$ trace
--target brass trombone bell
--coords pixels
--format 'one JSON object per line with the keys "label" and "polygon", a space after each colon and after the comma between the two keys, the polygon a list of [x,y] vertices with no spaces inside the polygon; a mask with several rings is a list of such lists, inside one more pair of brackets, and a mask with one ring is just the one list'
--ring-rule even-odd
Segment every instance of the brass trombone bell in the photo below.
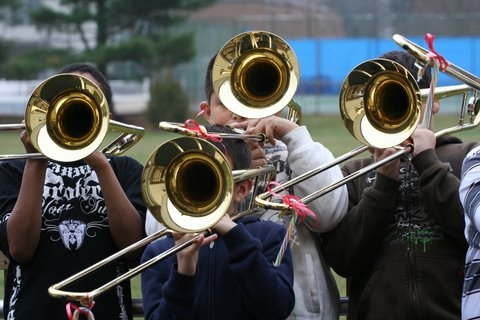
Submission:
{"label": "brass trombone bell", "polygon": [[43,81],[33,92],[27,104],[25,123],[28,134],[36,148],[48,158],[63,161],[70,159],[81,159],[96,150],[99,146],[108,129],[109,109],[104,95],[95,84],[83,77],[66,74],[60,74]]}
{"label": "brass trombone bell", "polygon": [[13,129],[25,129],[34,147],[38,150],[40,154],[6,155],[0,156],[1,159],[43,157],[62,162],[70,162],[82,159],[100,147],[108,130],[121,131],[122,135],[105,147],[104,152],[112,154],[118,154],[123,152],[143,137],[144,128],[133,126],[110,120],[110,111],[106,98],[100,88],[92,81],[85,77],[75,74],[64,73],[55,75],[41,82],[32,93],[27,103],[24,117],[25,123],[20,125],[6,125],[0,126],[0,130]]}
{"label": "brass trombone bell", "polygon": [[[470,86],[462,84],[462,85],[447,86],[435,88],[434,96],[434,100],[438,100],[462,94],[463,98],[458,119],[458,124],[435,132],[436,137],[476,128],[480,123],[480,117],[477,116],[480,111],[480,102],[477,91],[473,90]],[[289,210],[288,204],[273,202],[269,200],[274,193],[290,188],[312,177],[367,151],[371,145],[362,145],[342,155],[331,161],[304,173],[280,185],[276,186],[268,192],[259,193],[255,199],[255,203],[261,207],[276,210]],[[412,152],[414,146],[408,145],[401,148],[393,154],[359,170],[350,174],[339,180],[312,192],[300,199],[300,202],[307,204],[314,200],[319,198],[344,185],[351,181],[356,179],[408,153]],[[419,94],[423,102],[429,94],[429,89],[420,89]],[[397,146],[393,144],[387,147]]]}
{"label": "brass trombone bell", "polygon": [[229,164],[222,152],[212,144],[204,139],[188,137],[180,137],[165,142],[152,152],[145,165],[142,178],[143,194],[146,203],[154,217],[159,221],[177,231],[194,232],[206,230],[220,220],[226,212],[231,202],[234,183]]}
{"label": "brass trombone bell", "polygon": [[422,101],[421,94],[415,79],[408,70],[399,63],[386,59],[374,59],[363,62],[352,70],[345,79],[342,85],[340,96],[340,111],[344,124],[349,132],[362,143],[371,146],[382,148],[400,144],[408,138],[417,126],[421,115]]}
{"label": "brass trombone bell", "polygon": [[[421,106],[430,93],[430,89],[419,89],[417,84],[412,75],[404,68],[394,61],[382,59],[367,60],[355,68],[349,74],[345,80],[340,95],[340,109],[343,117],[344,123],[351,134],[364,144],[338,157],[332,161],[311,170],[265,192],[257,195],[255,199],[256,204],[262,207],[277,210],[286,210],[290,208],[287,204],[268,201],[273,193],[290,188],[305,180],[325,171],[366,151],[370,147],[383,148],[396,146],[406,140],[419,122]],[[477,91],[469,85],[459,85],[439,87],[435,88],[433,100],[438,100],[458,95],[463,96],[457,125],[437,131],[434,135],[437,137],[478,127],[480,120],[478,116],[480,109],[480,102]],[[366,174],[387,163],[397,159],[413,150],[413,146],[408,145],[401,148],[395,153],[355,172],[300,199],[302,203],[306,204]],[[428,117],[431,110],[426,109],[422,115]],[[480,83],[476,84],[473,77],[469,82],[474,82],[476,88]]]}
{"label": "brass trombone bell", "polygon": [[223,104],[234,113],[246,118],[263,118],[274,114],[280,111],[290,103],[294,96],[299,82],[299,66],[297,58],[294,52],[287,42],[275,34],[264,31],[249,31],[240,34],[229,40],[219,51],[215,59],[212,70],[212,78],[214,90],[218,95]]}
{"label": "brass trombone bell", "polygon": [[254,169],[232,171],[226,157],[216,146],[204,139],[193,137],[179,137],[165,142],[155,149],[147,159],[142,176],[142,190],[144,199],[152,214],[158,221],[176,231],[189,232],[197,232],[206,230],[217,223],[227,211],[232,200],[234,183],[249,178],[255,177],[254,189],[260,188],[259,184],[275,179],[275,168],[271,166]]}

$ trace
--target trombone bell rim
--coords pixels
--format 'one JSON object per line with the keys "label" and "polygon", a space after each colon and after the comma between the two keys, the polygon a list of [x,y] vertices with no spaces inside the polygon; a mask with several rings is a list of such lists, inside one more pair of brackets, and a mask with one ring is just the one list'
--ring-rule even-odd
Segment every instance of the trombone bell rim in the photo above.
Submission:
{"label": "trombone bell rim", "polygon": [[[107,101],[103,93],[95,83],[87,78],[76,74],[64,73],[55,75],[41,82],[35,89],[29,98],[25,112],[25,128],[35,148],[47,158],[62,162],[69,162],[79,160],[84,158],[96,150],[101,144],[108,130],[110,113]],[[68,124],[76,129],[68,128]],[[82,129],[75,133],[78,128]]]}
{"label": "trombone bell rim", "polygon": [[245,118],[263,118],[277,113],[287,106],[295,94],[299,80],[299,64],[294,52],[287,42],[275,34],[264,31],[250,31],[239,34],[228,41],[220,50],[215,58],[212,70],[212,80],[214,89],[222,103],[234,113]]}
{"label": "trombone bell rim", "polygon": [[[154,150],[146,162],[142,176],[142,192],[146,203],[155,219],[173,230],[187,232],[197,232],[207,230],[225,215],[232,201],[234,183],[230,166],[227,159],[223,153],[211,143],[201,138],[191,137],[179,137],[165,142]],[[203,178],[199,179],[195,174],[195,169],[201,169]],[[201,199],[204,195],[206,200]]]}
{"label": "trombone bell rim", "polygon": [[397,62],[386,59],[379,58],[365,61],[354,68],[344,80],[340,94],[340,112],[345,126],[354,137],[363,144],[379,148],[385,148],[401,144],[411,135],[417,126],[420,119],[422,106],[422,98],[416,80],[407,69]]}

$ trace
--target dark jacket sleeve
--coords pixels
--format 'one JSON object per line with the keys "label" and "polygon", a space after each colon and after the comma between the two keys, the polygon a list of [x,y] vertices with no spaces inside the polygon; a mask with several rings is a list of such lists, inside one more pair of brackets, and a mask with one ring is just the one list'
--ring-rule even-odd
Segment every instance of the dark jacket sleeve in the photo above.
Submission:
{"label": "dark jacket sleeve", "polygon": [[[177,263],[173,255],[165,261],[147,269],[142,274],[142,293],[145,319],[193,319],[193,307],[195,295],[195,276],[186,276],[179,274],[176,270]],[[149,261],[168,248],[174,246],[173,240],[169,236],[168,240],[164,240],[161,247],[157,246],[148,245],[145,250],[142,256],[142,263]]]}
{"label": "dark jacket sleeve", "polygon": [[263,221],[256,226],[268,226],[272,228],[263,228],[262,241],[251,236],[243,224],[239,224],[224,236],[225,243],[230,253],[229,258],[230,267],[241,285],[243,301],[241,302],[256,319],[286,319],[293,309],[295,301],[295,296],[293,290],[293,267],[291,253],[288,246],[278,267],[273,264],[277,256],[286,232],[284,228],[272,222]]}
{"label": "dark jacket sleeve", "polygon": [[[367,185],[365,176],[348,183],[349,197],[349,212],[338,227],[333,231],[325,235],[323,244],[326,256],[333,269],[341,276],[348,277],[361,270],[373,258],[385,235],[395,207],[399,183],[378,174],[372,186]],[[436,150],[427,150],[417,155],[411,162],[419,174],[419,187],[422,194],[423,203],[429,215],[438,222],[446,236],[461,250],[466,250],[466,241],[464,237],[464,216],[458,196],[460,168],[465,154],[476,144],[463,144],[459,139],[452,137],[442,137],[437,140]],[[343,170],[345,175],[356,171],[371,163],[372,159],[362,159],[353,161],[344,166]]]}
{"label": "dark jacket sleeve", "polygon": [[429,214],[439,223],[447,237],[463,249],[466,249],[467,243],[464,236],[464,215],[459,198],[460,179],[452,173],[451,163],[441,162],[433,150],[426,150],[414,158],[412,162],[420,176],[419,185],[424,204]]}
{"label": "dark jacket sleeve", "polygon": [[[250,234],[243,224],[239,224],[228,233],[222,237],[228,250],[229,268],[238,280],[241,299],[236,302],[250,314],[255,315],[255,319],[286,319],[293,309],[295,298],[293,290],[293,270],[291,254],[288,248],[279,266],[274,266],[273,262],[278,254],[279,247],[285,234],[285,228],[270,222],[262,221],[261,224],[276,227],[271,229],[263,228],[262,242]],[[196,295],[202,294],[203,289],[195,287],[195,276],[184,276],[177,273],[175,258],[168,258],[171,259],[146,270],[142,275],[142,285],[143,301],[146,319],[193,319],[194,304]],[[142,261],[146,261],[168,248],[167,241],[163,241],[162,246],[156,244],[154,252],[149,244],[143,255]],[[216,256],[216,260],[226,258],[222,256]],[[223,284],[227,287],[232,284]]]}
{"label": "dark jacket sleeve", "polygon": [[[323,235],[323,248],[328,261],[335,272],[344,277],[352,276],[357,271],[362,269],[364,265],[368,265],[376,251],[381,244],[387,231],[395,205],[395,201],[398,192],[399,182],[388,178],[378,173],[374,182],[370,187],[366,187],[365,181],[368,177],[361,177],[352,181],[347,184],[349,196],[349,211],[337,228],[330,232]],[[358,170],[370,164],[372,159],[361,159],[346,165],[342,169],[345,176]]]}

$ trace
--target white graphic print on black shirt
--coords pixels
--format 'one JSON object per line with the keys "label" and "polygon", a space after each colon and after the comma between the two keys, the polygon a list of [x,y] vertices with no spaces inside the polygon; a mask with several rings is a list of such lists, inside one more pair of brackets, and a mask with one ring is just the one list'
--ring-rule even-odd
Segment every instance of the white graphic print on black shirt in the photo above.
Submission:
{"label": "white graphic print on black shirt", "polygon": [[[49,166],[47,170],[43,196],[44,218],[44,224],[42,228],[49,236],[51,241],[62,241],[65,246],[68,250],[78,250],[83,243],[85,237],[95,237],[99,228],[108,228],[108,224],[105,204],[101,194],[99,182],[95,172],[91,170],[89,166],[67,167],[57,165],[53,166]],[[80,210],[78,218],[72,219],[70,215],[72,210]]]}
{"label": "white graphic print on black shirt", "polygon": [[[106,206],[103,197],[97,175],[91,168],[83,163],[61,164],[49,162],[46,174],[42,200],[43,215],[41,236],[37,251],[40,258],[35,260],[36,268],[55,268],[48,277],[35,277],[29,270],[27,279],[27,269],[32,267],[20,265],[15,266],[15,275],[12,280],[12,290],[9,301],[9,319],[24,319],[24,314],[18,316],[16,308],[19,304],[32,303],[21,297],[26,294],[21,290],[27,281],[38,287],[45,287],[62,280],[104,258],[114,253],[117,249],[110,235]],[[108,294],[102,295],[95,300],[107,299],[106,304],[96,306],[92,311],[98,318],[106,310],[110,313],[118,309],[116,319],[129,319],[126,305],[132,303],[129,296],[130,287],[127,283],[118,286]],[[126,268],[123,262],[119,261],[76,285],[68,290],[83,292],[97,288],[99,284],[111,280],[112,275],[119,275],[125,272]],[[46,299],[58,301],[63,304],[60,300],[49,297],[46,291],[44,297],[37,297],[38,303],[45,303]],[[76,269],[69,269],[74,265]]]}
{"label": "white graphic print on black shirt", "polygon": [[[412,248],[416,247],[422,251],[428,250],[429,243],[433,240],[443,240],[445,236],[437,221],[432,218],[425,207],[423,203],[419,188],[419,177],[417,172],[409,160],[402,158],[400,164],[400,177],[401,184],[399,188],[400,192],[396,202],[395,212],[393,216],[389,231],[385,237],[384,246],[390,246],[403,243]],[[372,171],[365,178],[368,184],[372,184],[375,179],[376,172]]]}

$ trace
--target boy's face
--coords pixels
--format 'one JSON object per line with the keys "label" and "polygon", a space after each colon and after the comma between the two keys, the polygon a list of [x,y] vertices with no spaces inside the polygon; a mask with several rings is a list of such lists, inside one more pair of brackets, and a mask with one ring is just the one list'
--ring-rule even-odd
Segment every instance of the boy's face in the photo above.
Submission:
{"label": "boy's face", "polygon": [[[232,200],[229,207],[227,211],[232,217],[236,212],[236,208],[240,202],[242,202],[249,194],[253,186],[253,183],[251,179],[245,179],[234,183]],[[227,154],[225,156],[231,168],[234,167],[232,158]]]}
{"label": "boy's face", "polygon": [[[91,73],[87,72],[72,72],[74,73],[84,77],[88,79],[94,83],[99,87],[100,87],[100,83],[99,85],[97,78],[96,80],[95,78]],[[110,114],[110,119],[111,117],[111,112]],[[112,107],[110,106],[109,106],[110,108]]]}
{"label": "boy's face", "polygon": [[200,104],[200,108],[203,112],[203,117],[207,120],[209,124],[216,125],[228,125],[232,123],[239,122],[245,120],[245,118],[239,116],[234,113],[224,106],[216,93],[213,93],[210,98],[210,105],[205,101]]}

